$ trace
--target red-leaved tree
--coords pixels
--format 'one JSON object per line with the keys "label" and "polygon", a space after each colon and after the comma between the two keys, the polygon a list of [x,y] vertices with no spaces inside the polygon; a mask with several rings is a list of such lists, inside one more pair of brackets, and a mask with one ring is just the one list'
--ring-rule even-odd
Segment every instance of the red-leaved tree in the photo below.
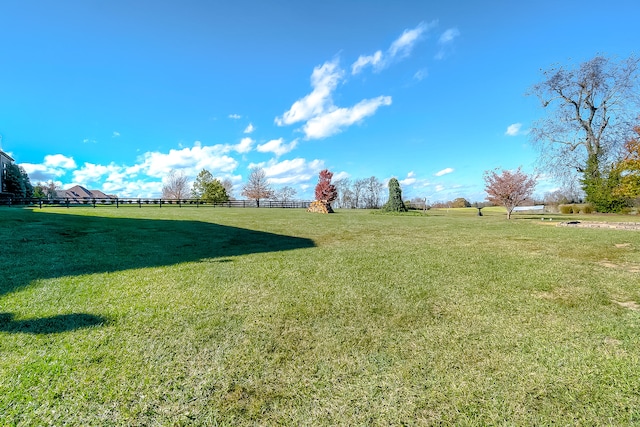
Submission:
{"label": "red-leaved tree", "polygon": [[525,174],[520,167],[514,172],[503,169],[499,175],[498,170],[485,171],[484,178],[486,185],[487,199],[494,204],[504,206],[507,210],[507,219],[510,219],[514,208],[527,199],[531,197],[536,185],[536,181],[535,177]]}
{"label": "red-leaved tree", "polygon": [[315,199],[321,201],[325,201],[329,203],[333,201],[337,198],[337,190],[335,185],[331,184],[331,180],[334,174],[327,169],[324,169],[319,174],[319,178],[318,183],[315,188]]}

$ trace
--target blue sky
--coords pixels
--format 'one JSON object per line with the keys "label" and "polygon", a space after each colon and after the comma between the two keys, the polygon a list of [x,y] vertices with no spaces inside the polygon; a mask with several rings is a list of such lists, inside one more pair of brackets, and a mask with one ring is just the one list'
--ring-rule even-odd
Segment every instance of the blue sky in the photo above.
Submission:
{"label": "blue sky", "polygon": [[[125,197],[159,197],[163,178],[173,168],[193,177],[204,167],[218,178],[230,178],[235,184],[234,195],[238,197],[250,167],[263,166],[274,188],[288,185],[298,189],[297,198],[312,199],[319,170],[329,168],[338,177],[400,179],[405,198],[424,197],[436,202],[464,196],[471,201],[484,200],[482,172],[494,168],[534,170],[537,153],[529,144],[527,129],[543,113],[536,98],[524,96],[529,87],[541,79],[540,70],[556,63],[579,63],[600,53],[625,58],[640,47],[637,1],[445,1],[294,1],[94,0],[68,1],[3,0],[0,4],[0,130],[2,148],[29,172],[32,182],[54,180],[64,188],[77,184]],[[553,190],[555,184],[541,176],[537,193]]]}

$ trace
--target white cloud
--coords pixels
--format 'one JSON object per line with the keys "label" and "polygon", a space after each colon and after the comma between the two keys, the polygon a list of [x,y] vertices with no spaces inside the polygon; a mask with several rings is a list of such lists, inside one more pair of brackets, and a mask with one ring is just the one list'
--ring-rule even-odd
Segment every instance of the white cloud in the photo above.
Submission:
{"label": "white cloud", "polygon": [[163,185],[161,181],[154,181],[134,180],[136,181],[114,182],[107,182],[103,184],[102,191],[108,194],[115,194],[122,198],[142,198],[159,197],[162,191],[162,187]]}
{"label": "white cloud", "polygon": [[454,169],[452,168],[446,168],[442,170],[441,170],[434,174],[434,176],[439,177],[454,172]]}
{"label": "white cloud", "polygon": [[359,73],[362,69],[368,65],[375,66],[379,65],[382,60],[382,53],[379,49],[374,55],[365,56],[367,55],[361,55],[352,65],[352,74],[355,75]]}
{"label": "white cloud", "polygon": [[412,171],[408,173],[406,178],[402,180],[399,181],[399,183],[403,186],[409,186],[415,183],[416,183],[417,180],[413,171]]}
{"label": "white cloud", "polygon": [[332,181],[336,181],[345,178],[349,178],[351,175],[345,171],[340,171],[342,172],[335,173],[332,178]]}
{"label": "white cloud", "polygon": [[75,182],[79,182],[81,185],[86,186],[91,183],[98,183],[102,181],[104,176],[109,181],[121,181],[125,178],[124,167],[116,165],[112,163],[106,166],[85,162],[81,168],[73,171],[73,178]]}
{"label": "white cloud", "polygon": [[420,81],[427,77],[428,77],[428,72],[427,68],[425,68],[418,70],[414,75],[414,79],[418,81]]}
{"label": "white cloud", "polygon": [[70,169],[77,167],[76,163],[72,157],[68,157],[61,154],[57,154],[53,155],[46,155],[44,159],[44,164],[47,166],[59,168]]}
{"label": "white cloud", "polygon": [[432,24],[428,25],[423,22],[416,27],[417,28],[405,30],[401,36],[392,43],[388,52],[391,57],[399,56],[403,57],[409,55],[415,44],[421,37],[424,32],[427,31]]}
{"label": "white cloud", "polygon": [[152,177],[161,178],[165,175],[172,169],[183,169],[188,176],[196,176],[199,171],[206,169],[215,175],[216,172],[231,172],[237,167],[238,162],[225,154],[231,149],[231,146],[219,144],[211,146],[204,146],[197,140],[192,148],[187,147],[180,150],[171,149],[168,153],[152,152],[148,152],[143,155],[141,165],[139,170]]}
{"label": "white cloud", "polygon": [[255,127],[251,124],[253,123],[249,123],[249,124],[245,129],[243,132],[243,133],[248,134],[252,133],[255,129]]}
{"label": "white cloud", "polygon": [[312,92],[294,103],[291,108],[280,117],[276,117],[275,123],[280,126],[306,121],[303,129],[306,139],[315,139],[324,138],[341,132],[343,128],[359,122],[365,118],[374,114],[379,106],[391,104],[391,96],[380,96],[376,98],[363,100],[350,108],[339,108],[333,104],[332,93],[344,77],[344,72],[339,68],[337,59],[330,62],[326,62],[321,66],[315,67],[310,80],[313,88]]}
{"label": "white cloud", "polygon": [[452,43],[456,38],[460,36],[460,31],[456,28],[451,28],[443,32],[440,37],[438,41],[438,45],[440,46],[440,50],[438,52],[434,58],[439,60],[444,58],[446,54],[451,48]]}
{"label": "white cloud", "polygon": [[233,149],[238,150],[239,146],[248,147],[253,141],[247,144],[244,138],[239,145],[233,146],[220,144],[209,146],[204,145],[199,141],[195,141],[192,147],[187,147],[180,149],[171,149],[168,153],[156,152],[147,152],[140,157],[138,164],[130,166],[122,166],[111,164],[106,166],[87,163],[79,170],[74,172],[74,180],[84,185],[89,182],[102,182],[103,191],[117,194],[123,197],[159,197],[162,187],[162,179],[173,169],[179,170],[193,180],[202,169],[207,169],[215,176],[228,175],[237,168],[238,162],[226,154]]}
{"label": "white cloud", "polygon": [[97,140],[96,140],[92,138],[84,138],[82,142],[85,143],[97,143]]}
{"label": "white cloud", "polygon": [[435,187],[435,191],[438,192],[440,192],[444,190],[446,188],[442,185],[436,185]]}
{"label": "white cloud", "polygon": [[406,29],[390,46],[384,54],[380,51],[376,51],[373,55],[361,55],[352,65],[351,69],[352,75],[359,74],[366,66],[372,66],[375,71],[379,71],[389,66],[394,60],[398,60],[409,56],[411,52],[416,44],[428,30],[437,25],[437,21],[433,21],[427,24],[423,22],[419,24],[416,28],[410,29]]}
{"label": "white cloud", "polygon": [[275,123],[279,126],[289,125],[298,122],[307,120],[312,117],[322,114],[333,105],[331,95],[344,75],[343,70],[339,68],[337,59],[330,62],[326,62],[322,65],[314,68],[311,78],[312,92],[294,103],[291,108],[280,117],[275,118]]}
{"label": "white cloud", "polygon": [[270,183],[277,185],[291,184],[295,184],[308,181],[316,178],[320,170],[324,169],[324,161],[318,159],[309,162],[302,158],[296,158],[291,160],[285,160],[280,162],[272,161],[262,166]]}
{"label": "white cloud", "polygon": [[104,165],[86,162],[79,169],[73,158],[58,154],[45,156],[43,164],[22,164],[34,182],[47,181],[68,175],[72,177],[72,181],[63,179],[68,182],[62,188],[78,185],[99,189],[109,194],[116,194],[122,197],[160,197],[163,179],[171,169],[178,169],[193,180],[202,169],[208,169],[215,177],[230,177],[238,182],[242,177],[230,175],[237,168],[238,162],[227,154],[231,151],[250,148],[254,141],[249,138],[245,138],[237,145],[220,144],[207,146],[196,140],[192,146],[179,149],[171,149],[168,153],[160,152],[147,152],[138,158],[138,163],[131,165],[118,165],[114,163]]}
{"label": "white cloud", "polygon": [[75,160],[71,157],[68,157],[61,154],[55,154],[53,155],[45,155],[43,163],[38,164],[24,163],[20,164],[25,170],[33,183],[52,180],[58,177],[64,176],[68,171],[77,167]]}
{"label": "white cloud", "polygon": [[241,115],[237,114],[230,114],[229,113],[228,118],[233,119],[241,119],[242,117]]}
{"label": "white cloud", "polygon": [[245,153],[250,152],[253,146],[254,140],[248,137],[244,137],[246,138],[242,138],[239,144],[233,146],[233,149],[239,153]]}
{"label": "white cloud", "polygon": [[265,143],[257,146],[256,151],[266,153],[271,152],[277,155],[275,156],[280,156],[293,150],[297,146],[298,140],[296,139],[287,145],[282,137],[278,139],[272,140]]}
{"label": "white cloud", "polygon": [[334,135],[341,132],[343,128],[347,127],[360,122],[365,118],[374,114],[380,106],[386,106],[391,105],[393,99],[389,96],[380,96],[376,98],[364,100],[349,108],[334,108],[329,112],[312,118],[304,125],[303,129],[307,139],[319,139]]}
{"label": "white cloud", "polygon": [[521,127],[522,129],[522,124],[520,123],[515,123],[510,125],[509,125],[505,133],[505,135],[510,136],[516,136],[522,134]]}
{"label": "white cloud", "polygon": [[114,131],[112,135],[112,137],[120,137],[121,135],[118,131]]}
{"label": "white cloud", "polygon": [[450,43],[456,38],[460,35],[460,31],[456,28],[450,28],[445,31],[440,37],[438,43],[441,44],[446,44]]}

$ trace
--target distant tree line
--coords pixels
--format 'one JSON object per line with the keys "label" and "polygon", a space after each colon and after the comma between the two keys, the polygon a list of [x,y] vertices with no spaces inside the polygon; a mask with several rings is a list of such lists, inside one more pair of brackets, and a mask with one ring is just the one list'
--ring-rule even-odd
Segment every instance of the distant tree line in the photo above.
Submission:
{"label": "distant tree line", "polygon": [[229,179],[222,180],[216,179],[208,170],[203,169],[196,178],[192,186],[190,188],[188,177],[181,171],[171,170],[164,180],[164,184],[162,190],[162,198],[167,200],[194,199],[210,203],[222,203],[230,200],[233,186]]}
{"label": "distant tree line", "polygon": [[381,198],[384,188],[384,184],[376,176],[370,176],[372,177],[357,179],[343,178],[333,181],[338,194],[333,204],[336,207],[349,209],[356,208],[376,209],[382,207]]}
{"label": "distant tree line", "polygon": [[457,198],[450,201],[441,202],[443,201],[434,202],[429,206],[432,208],[463,208],[472,206],[468,200],[464,198]]}

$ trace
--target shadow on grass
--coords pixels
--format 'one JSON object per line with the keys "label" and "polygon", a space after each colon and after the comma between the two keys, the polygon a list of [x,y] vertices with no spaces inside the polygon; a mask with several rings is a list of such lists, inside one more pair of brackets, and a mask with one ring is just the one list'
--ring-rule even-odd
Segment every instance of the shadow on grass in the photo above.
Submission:
{"label": "shadow on grass", "polygon": [[20,320],[17,321],[13,320],[14,315],[10,313],[0,313],[0,331],[12,333],[45,334],[59,333],[96,326],[103,325],[107,321],[103,317],[94,315],[81,313],[60,315],[49,317]]}
{"label": "shadow on grass", "polygon": [[[172,265],[196,261],[221,262],[234,262],[232,257],[249,254],[291,250],[314,247],[313,240],[191,220],[166,220],[99,217],[69,214],[41,213],[25,209],[1,208],[0,216],[0,296],[17,291],[36,280]],[[75,314],[77,320],[90,319],[87,314]],[[64,323],[75,318],[69,317]]]}

